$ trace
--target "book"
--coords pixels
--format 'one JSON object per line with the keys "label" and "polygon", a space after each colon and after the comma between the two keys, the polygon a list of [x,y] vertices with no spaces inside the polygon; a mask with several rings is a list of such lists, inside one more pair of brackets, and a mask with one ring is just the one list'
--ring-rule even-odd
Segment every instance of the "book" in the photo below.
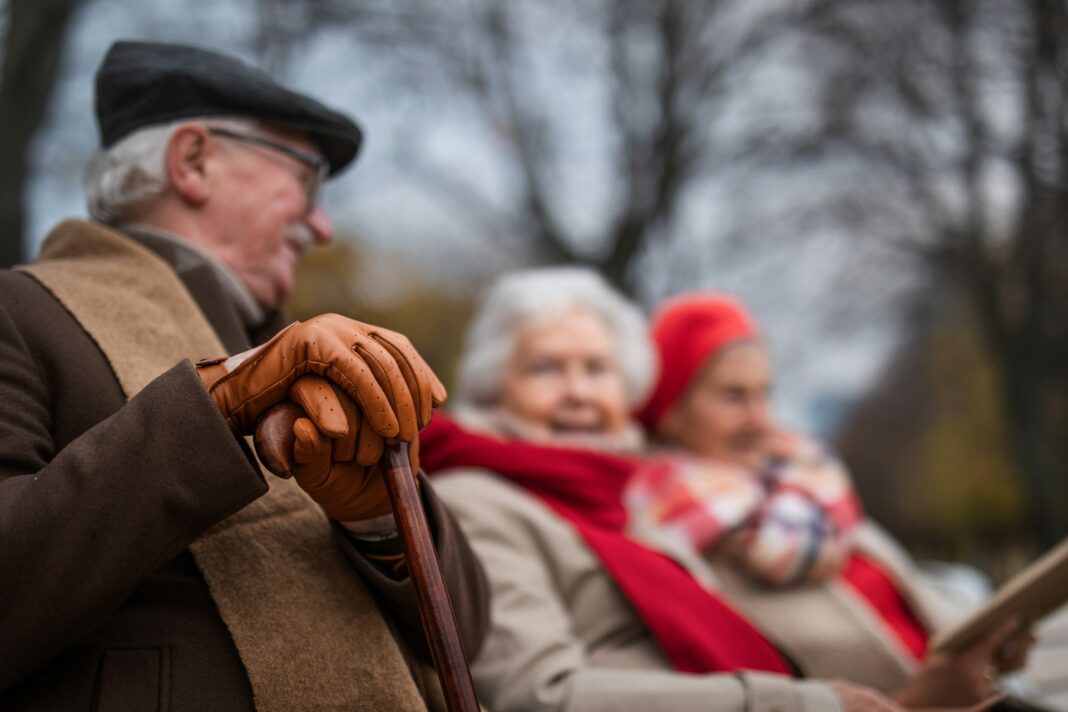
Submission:
{"label": "book", "polygon": [[931,649],[935,652],[957,653],[967,648],[1007,620],[1018,614],[1022,618],[1024,626],[1031,626],[1068,601],[1068,539],[1065,539],[1007,582],[981,607],[958,625],[937,635],[932,642]]}

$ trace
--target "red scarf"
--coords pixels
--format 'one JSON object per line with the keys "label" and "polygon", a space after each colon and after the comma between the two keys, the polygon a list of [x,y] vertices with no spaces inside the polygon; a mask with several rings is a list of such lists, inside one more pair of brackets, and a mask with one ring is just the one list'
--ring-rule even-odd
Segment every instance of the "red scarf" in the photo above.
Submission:
{"label": "red scarf", "polygon": [[627,516],[621,501],[622,489],[638,463],[630,459],[592,451],[550,447],[517,441],[507,441],[465,431],[438,411],[429,426],[420,433],[420,455],[423,468],[429,474],[460,467],[488,469],[531,492],[575,527],[652,633],[655,640],[678,671],[690,673],[728,672],[745,669],[790,674],[789,665],[756,628],[718,597],[698,584],[688,572],[667,556],[647,548],[622,535]]}
{"label": "red scarf", "polygon": [[928,643],[928,636],[924,627],[913,612],[907,601],[893,581],[874,561],[854,552],[846,562],[840,574],[841,579],[863,597],[868,604],[878,613],[883,623],[898,642],[914,659],[920,660],[925,656]]}

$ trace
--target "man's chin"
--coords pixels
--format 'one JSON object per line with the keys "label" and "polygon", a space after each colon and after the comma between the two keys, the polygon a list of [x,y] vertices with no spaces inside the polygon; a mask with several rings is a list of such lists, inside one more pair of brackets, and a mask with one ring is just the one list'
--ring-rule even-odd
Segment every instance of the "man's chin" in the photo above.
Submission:
{"label": "man's chin", "polygon": [[263,299],[259,298],[257,300],[262,308],[267,312],[271,312],[281,308],[292,294],[294,283],[294,275],[280,275],[274,283],[272,284],[268,294]]}
{"label": "man's chin", "polygon": [[283,305],[288,294],[282,290],[276,288],[271,290],[252,294],[257,304],[265,313],[269,313],[279,309]]}

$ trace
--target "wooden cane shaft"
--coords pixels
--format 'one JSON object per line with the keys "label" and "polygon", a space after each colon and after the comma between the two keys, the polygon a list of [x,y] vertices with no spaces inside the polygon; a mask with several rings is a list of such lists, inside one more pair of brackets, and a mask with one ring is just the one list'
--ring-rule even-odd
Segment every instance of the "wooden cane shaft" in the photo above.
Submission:
{"label": "wooden cane shaft", "polygon": [[479,707],[453,608],[445,584],[409,461],[405,444],[387,447],[388,466],[384,474],[385,483],[406,555],[410,575],[416,590],[422,622],[444,694],[449,712],[478,712]]}

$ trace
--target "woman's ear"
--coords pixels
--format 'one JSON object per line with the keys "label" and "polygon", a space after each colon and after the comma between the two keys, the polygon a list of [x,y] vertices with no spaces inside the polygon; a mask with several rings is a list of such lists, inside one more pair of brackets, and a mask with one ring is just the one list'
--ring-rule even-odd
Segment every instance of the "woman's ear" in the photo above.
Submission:
{"label": "woman's ear", "polygon": [[165,160],[165,169],[170,186],[183,201],[195,205],[201,205],[207,201],[210,195],[210,187],[207,180],[206,166],[210,141],[206,128],[196,124],[185,124],[175,130],[167,145]]}

